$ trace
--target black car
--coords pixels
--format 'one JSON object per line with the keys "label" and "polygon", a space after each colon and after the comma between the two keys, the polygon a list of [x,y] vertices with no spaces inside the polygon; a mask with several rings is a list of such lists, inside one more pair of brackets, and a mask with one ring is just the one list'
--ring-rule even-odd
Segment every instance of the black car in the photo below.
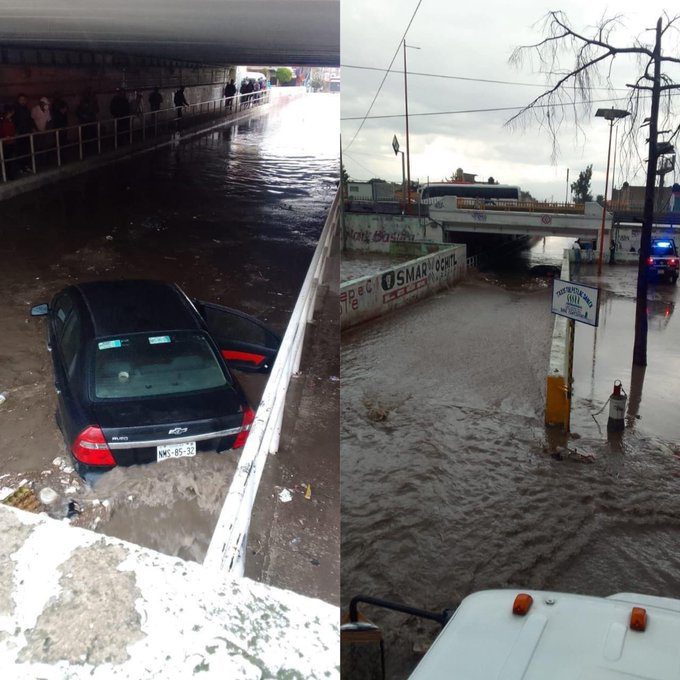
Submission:
{"label": "black car", "polygon": [[194,455],[200,451],[220,451],[243,446],[255,415],[230,368],[259,373],[269,373],[280,343],[279,337],[256,319],[233,309],[188,298],[177,285],[141,280],[84,283],[68,287],[57,294],[50,303],[32,307],[31,316],[48,316],[48,348],[51,352],[58,402],[57,421],[79,472],[106,470],[118,465],[129,465]]}
{"label": "black car", "polygon": [[647,268],[649,273],[660,278],[665,277],[674,284],[677,282],[680,270],[678,254],[675,243],[673,239],[653,239],[651,245],[651,254],[647,262]]}

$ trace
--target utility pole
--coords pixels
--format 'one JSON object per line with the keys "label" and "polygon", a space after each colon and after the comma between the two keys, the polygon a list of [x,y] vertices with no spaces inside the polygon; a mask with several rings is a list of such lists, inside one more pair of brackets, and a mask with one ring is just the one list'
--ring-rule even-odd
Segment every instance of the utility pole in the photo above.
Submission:
{"label": "utility pole", "polygon": [[633,352],[633,366],[647,366],[647,340],[648,330],[647,307],[647,264],[651,251],[651,236],[654,213],[654,198],[658,157],[657,147],[658,120],[661,86],[661,49],[662,19],[658,18],[656,29],[656,39],[653,53],[654,71],[652,89],[651,111],[649,129],[649,142],[648,161],[643,218],[639,256],[635,324],[635,336]]}
{"label": "utility pole", "polygon": [[566,178],[565,200],[565,204],[568,204],[569,182],[569,177],[570,169],[568,168],[567,167]]}
{"label": "utility pole", "polygon": [[410,189],[411,185],[410,174],[410,155],[409,132],[408,96],[407,77],[407,71],[406,42],[404,37],[403,44],[404,74],[405,115],[406,152],[406,167],[407,189],[406,198],[407,202],[406,206],[410,206]]}

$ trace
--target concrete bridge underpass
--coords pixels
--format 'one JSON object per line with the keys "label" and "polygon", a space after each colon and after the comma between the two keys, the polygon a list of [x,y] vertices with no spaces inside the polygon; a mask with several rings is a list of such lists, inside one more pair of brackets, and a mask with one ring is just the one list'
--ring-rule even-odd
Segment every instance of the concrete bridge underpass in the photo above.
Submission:
{"label": "concrete bridge underpass", "polygon": [[102,0],[38,0],[34,2],[0,7],[0,46],[31,49],[36,47],[98,52],[116,52],[160,59],[170,59],[217,65],[234,64],[339,65],[339,0],[262,0],[255,5],[247,0],[191,0],[123,0],[113,3]]}
{"label": "concrete bridge underpass", "polygon": [[[430,219],[440,225],[445,232],[490,234],[508,234],[532,236],[562,236],[595,240],[598,236],[602,221],[602,207],[597,203],[588,203],[578,210],[574,207],[544,205],[528,211],[511,209],[505,206],[457,207],[455,198],[446,197],[429,206]],[[608,211],[605,216],[605,248],[607,248],[612,227],[612,215]]]}

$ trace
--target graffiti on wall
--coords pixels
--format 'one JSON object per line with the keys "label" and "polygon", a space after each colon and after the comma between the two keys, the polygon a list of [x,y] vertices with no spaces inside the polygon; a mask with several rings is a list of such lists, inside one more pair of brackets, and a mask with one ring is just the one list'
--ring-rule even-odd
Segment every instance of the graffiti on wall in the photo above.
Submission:
{"label": "graffiti on wall", "polygon": [[382,314],[389,310],[432,293],[453,282],[465,273],[465,249],[463,245],[413,260],[402,265],[356,281],[340,285],[341,324],[345,327]]}
{"label": "graffiti on wall", "polygon": [[340,295],[341,314],[347,314],[351,310],[358,310],[362,297],[369,295],[373,292],[373,281],[369,278],[346,290],[341,290]]}

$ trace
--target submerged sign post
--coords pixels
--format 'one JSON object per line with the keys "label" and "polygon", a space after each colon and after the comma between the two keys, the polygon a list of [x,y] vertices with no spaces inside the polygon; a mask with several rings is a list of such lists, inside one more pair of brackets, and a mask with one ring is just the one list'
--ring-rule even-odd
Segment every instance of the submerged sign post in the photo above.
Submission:
{"label": "submerged sign post", "polygon": [[565,378],[564,389],[566,393],[566,402],[564,412],[564,430],[569,433],[570,423],[570,412],[573,376],[573,364],[575,325],[576,321],[597,327],[599,319],[599,289],[591,286],[560,279],[554,279],[553,284],[551,312],[567,318],[567,348],[566,364],[564,372]]}

